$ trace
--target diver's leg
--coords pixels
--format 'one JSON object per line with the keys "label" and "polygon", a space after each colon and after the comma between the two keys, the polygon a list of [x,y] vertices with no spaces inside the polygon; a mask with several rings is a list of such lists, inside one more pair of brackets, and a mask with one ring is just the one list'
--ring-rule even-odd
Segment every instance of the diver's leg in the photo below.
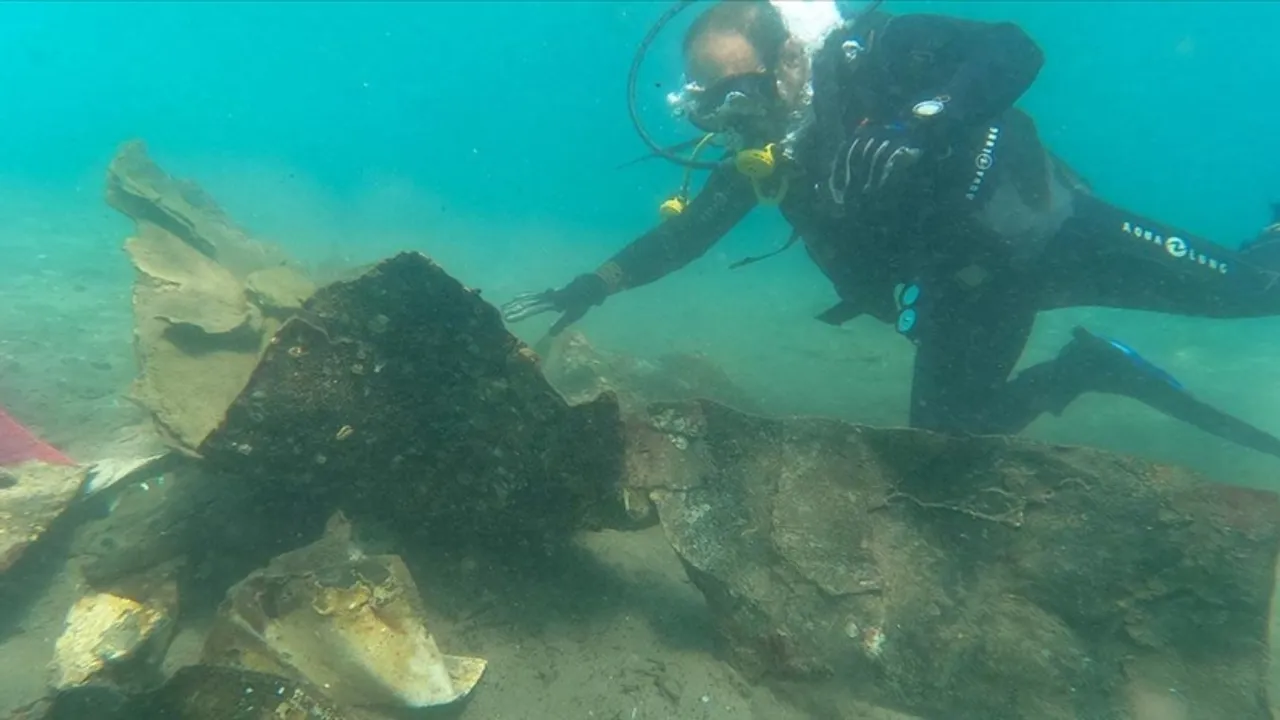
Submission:
{"label": "diver's leg", "polygon": [[[1236,318],[1280,315],[1280,251],[1266,236],[1238,251],[1223,248],[1163,224],[1122,210],[1086,194],[1077,194],[1075,216],[1065,224],[1048,249],[1043,266],[1044,290],[1037,307],[1101,306],[1221,318]],[[1197,399],[1172,378],[1124,346],[1077,328],[1074,338],[1055,359],[1024,370],[1008,384],[996,415],[1005,419],[1008,433],[1020,430],[1044,412],[1060,414],[1070,402],[1084,392],[1101,392],[1128,396],[1209,433],[1269,454],[1280,455],[1280,440]]]}
{"label": "diver's leg", "polygon": [[1102,392],[1130,397],[1166,414],[1209,433],[1255,450],[1280,457],[1280,439],[1195,398],[1172,376],[1145,360],[1130,348],[1076,327],[1071,342],[1053,359],[1025,369],[1010,382],[1001,396],[997,416],[1005,422],[1005,432],[1016,433],[1045,411],[1058,415],[1076,398],[1086,392]]}
{"label": "diver's leg", "polygon": [[1034,303],[1008,288],[990,287],[978,294],[953,289],[939,297],[932,296],[928,287],[922,290],[915,327],[908,334],[916,345],[911,395],[910,422],[912,427],[944,432],[976,434],[996,434],[1010,432],[1001,412],[996,412],[1010,374],[1022,353],[1030,334],[1035,318]]}
{"label": "diver's leg", "polygon": [[1267,244],[1254,244],[1240,251],[1228,249],[1168,225],[1123,210],[1086,193],[1075,194],[1075,210],[1050,243],[1042,262],[1044,277],[1041,309],[1081,306],[1099,306],[1153,311],[1203,317],[1236,318],[1280,315],[1280,254]]}
{"label": "diver's leg", "polygon": [[1127,396],[1209,433],[1250,448],[1280,457],[1280,439],[1193,397],[1178,381],[1125,346],[1076,327],[1072,341],[1053,359],[1022,370],[1011,380],[1007,379],[1022,352],[1035,320],[1030,303],[1014,302],[1021,297],[1013,293],[984,293],[984,297],[922,304],[913,337],[917,345],[910,410],[910,426],[942,432],[980,434],[1018,434],[1043,413],[1061,414],[1070,403],[1087,391]]}

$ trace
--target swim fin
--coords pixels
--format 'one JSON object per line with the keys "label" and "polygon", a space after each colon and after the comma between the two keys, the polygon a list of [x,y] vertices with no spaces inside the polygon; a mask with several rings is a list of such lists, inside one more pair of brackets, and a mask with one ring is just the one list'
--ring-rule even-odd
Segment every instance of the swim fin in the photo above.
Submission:
{"label": "swim fin", "polygon": [[1194,426],[1203,431],[1257,451],[1280,457],[1280,438],[1207,404],[1191,395],[1176,378],[1143,358],[1132,349],[1116,341],[1095,335],[1080,327],[1073,329],[1073,339],[1051,363],[1055,368],[1050,412],[1060,414],[1070,402],[1084,392],[1104,392],[1133,398],[1165,414]]}
{"label": "swim fin", "polygon": [[1261,268],[1274,272],[1280,272],[1280,203],[1274,203],[1271,207],[1271,223],[1260,231],[1255,237],[1242,243],[1239,250],[1240,258]]}

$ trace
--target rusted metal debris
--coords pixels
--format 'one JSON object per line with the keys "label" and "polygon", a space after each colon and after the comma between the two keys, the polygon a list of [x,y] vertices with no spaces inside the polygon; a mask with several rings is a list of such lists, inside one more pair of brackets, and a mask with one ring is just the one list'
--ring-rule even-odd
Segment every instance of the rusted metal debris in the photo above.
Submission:
{"label": "rusted metal debris", "polygon": [[137,273],[133,296],[136,353],[141,371],[132,389],[135,400],[152,414],[158,433],[180,451],[189,452],[208,435],[248,378],[267,339],[313,289],[308,279],[278,249],[250,239],[197,184],[169,176],[150,159],[142,142],[124,143],[108,169],[106,202],[135,221],[135,232],[124,244]]}
{"label": "rusted metal debris", "polygon": [[1268,720],[1269,620],[1280,541],[1280,503],[1275,494],[1209,484],[1192,473],[1090,449],[1058,447],[1007,437],[946,437],[922,431],[860,427],[822,419],[757,419],[709,402],[655,405],[634,425],[628,451],[629,483],[649,493],[670,541],[709,603],[736,665],[755,678],[806,680],[797,687],[811,706],[855,696],[929,717],[982,720],[1156,717],[1134,711],[1146,687],[1172,688],[1203,717]]}
{"label": "rusted metal debris", "polygon": [[139,223],[154,226],[230,272],[237,279],[244,281],[255,272],[288,264],[288,257],[278,249],[253,239],[225,213],[215,200],[196,183],[170,175],[151,159],[144,141],[132,140],[120,146],[107,171],[106,200],[109,205]]}
{"label": "rusted metal debris", "polygon": [[221,469],[297,496],[304,495],[322,505],[375,516],[402,527],[428,528],[435,532],[504,537],[528,532],[558,537],[584,525],[601,522],[617,512],[622,444],[618,404],[611,394],[571,407],[542,376],[535,354],[505,330],[496,309],[420,253],[404,253],[388,259],[354,280],[336,282],[319,290],[273,337],[255,371],[217,429],[199,448],[199,454]]}

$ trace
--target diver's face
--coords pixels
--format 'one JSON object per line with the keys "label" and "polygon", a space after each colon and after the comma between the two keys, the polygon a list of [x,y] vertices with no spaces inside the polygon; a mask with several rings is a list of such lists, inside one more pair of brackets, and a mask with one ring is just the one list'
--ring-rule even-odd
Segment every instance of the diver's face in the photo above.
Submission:
{"label": "diver's face", "polygon": [[744,35],[737,33],[708,33],[700,38],[691,48],[686,58],[685,67],[686,74],[689,79],[703,88],[709,88],[730,76],[751,73],[765,72],[764,65],[758,53]]}
{"label": "diver's face", "polygon": [[685,75],[692,83],[700,88],[690,120],[701,129],[711,132],[735,132],[742,135],[770,136],[777,133],[778,119],[783,110],[776,76],[766,70],[759,53],[743,34],[731,32],[717,32],[704,35],[691,46],[685,58]]}

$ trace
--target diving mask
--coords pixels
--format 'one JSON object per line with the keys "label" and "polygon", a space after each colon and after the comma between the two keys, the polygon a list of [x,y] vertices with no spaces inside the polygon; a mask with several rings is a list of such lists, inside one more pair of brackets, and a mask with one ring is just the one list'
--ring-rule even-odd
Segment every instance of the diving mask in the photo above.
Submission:
{"label": "diving mask", "polygon": [[722,133],[742,130],[774,117],[780,105],[775,77],[769,72],[756,72],[728,76],[705,88],[693,83],[686,84],[680,93],[669,96],[668,100],[676,114],[686,118],[699,129],[709,133]]}

